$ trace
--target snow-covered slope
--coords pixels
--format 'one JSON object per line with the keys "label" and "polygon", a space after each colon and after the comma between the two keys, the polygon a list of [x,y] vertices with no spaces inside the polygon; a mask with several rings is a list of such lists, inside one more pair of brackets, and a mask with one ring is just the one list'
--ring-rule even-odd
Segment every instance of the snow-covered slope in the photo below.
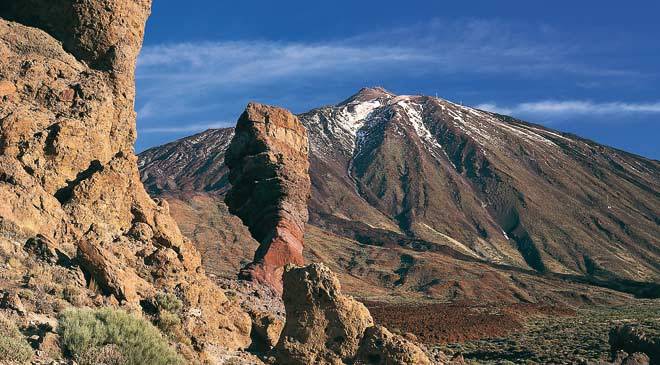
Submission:
{"label": "snow-covered slope", "polygon": [[[352,225],[356,220],[369,226],[395,230],[407,236],[449,246],[464,254],[498,263],[555,272],[611,275],[640,280],[658,278],[659,237],[658,216],[660,212],[658,162],[599,145],[577,137],[434,97],[395,95],[381,88],[365,89],[337,106],[320,108],[301,115],[304,124],[308,127],[312,149],[313,182],[317,193],[312,202],[313,221],[322,226]],[[617,200],[617,206],[613,209],[611,202]]]}
{"label": "snow-covered slope", "polygon": [[[440,252],[465,260],[474,260],[539,272],[552,272],[606,279],[618,278],[650,282],[660,280],[660,163],[540,126],[428,96],[399,96],[380,88],[366,88],[340,104],[315,109],[299,116],[307,128],[310,141],[312,196],[310,203],[310,224],[326,232],[373,246],[397,247],[420,252]],[[222,157],[232,130],[213,130],[147,151],[140,156],[143,179],[150,192],[198,191],[222,194],[227,184]],[[419,283],[429,290],[438,284]]]}

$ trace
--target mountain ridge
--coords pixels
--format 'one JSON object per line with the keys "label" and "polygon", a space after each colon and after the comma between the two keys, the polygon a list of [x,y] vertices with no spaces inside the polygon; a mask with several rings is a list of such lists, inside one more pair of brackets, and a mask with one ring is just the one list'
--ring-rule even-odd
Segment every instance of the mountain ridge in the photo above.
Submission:
{"label": "mountain ridge", "polygon": [[[312,193],[310,204],[310,224],[324,231],[365,244],[408,247],[420,251],[441,250],[444,245],[457,253],[495,264],[599,280],[652,282],[658,279],[658,192],[660,184],[657,178],[660,162],[598,144],[592,141],[498,114],[482,111],[428,96],[398,96],[381,88],[365,88],[335,106],[325,106],[299,115],[309,132]],[[142,152],[140,163],[144,181],[149,191],[158,194],[171,194],[183,190],[223,195],[223,185],[202,179],[189,186],[183,177],[169,176],[186,188],[168,189],[151,167],[159,162],[159,147]],[[203,160],[217,171],[223,143],[217,140],[210,153],[214,158]],[[216,130],[195,135],[221,133]],[[231,129],[221,129],[222,133],[231,133]],[[220,173],[214,182],[223,181]]]}

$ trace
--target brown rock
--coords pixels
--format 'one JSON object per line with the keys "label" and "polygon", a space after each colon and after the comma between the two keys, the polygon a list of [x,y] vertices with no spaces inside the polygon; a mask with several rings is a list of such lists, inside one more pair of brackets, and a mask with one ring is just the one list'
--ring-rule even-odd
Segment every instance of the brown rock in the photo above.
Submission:
{"label": "brown rock", "polygon": [[4,308],[9,309],[16,311],[20,315],[25,315],[27,312],[19,296],[15,292],[7,291],[3,295],[0,301],[0,308]]}
{"label": "brown rock", "polygon": [[[0,81],[0,95],[11,95],[0,103],[0,203],[0,242],[26,245],[27,254],[41,259],[41,265],[53,265],[53,241],[62,252],[77,253],[86,275],[94,279],[103,293],[137,307],[138,303],[160,291],[176,291],[190,311],[202,315],[188,317],[184,323],[187,335],[202,349],[207,344],[237,349],[249,345],[250,318],[205,276],[200,257],[190,242],[182,236],[176,224],[169,215],[167,204],[151,201],[140,181],[133,149],[136,133],[134,103],[134,70],[151,4],[151,0],[26,0],[0,3],[0,76],[17,82]],[[66,284],[80,285],[76,280]],[[101,305],[110,299],[96,301]]]}
{"label": "brown rock", "polygon": [[62,352],[60,346],[60,341],[59,337],[56,333],[50,332],[46,332],[40,339],[38,346],[38,350],[44,353],[47,357],[56,359],[62,357]]}
{"label": "brown rock", "polygon": [[643,353],[633,353],[625,358],[621,363],[621,365],[649,365],[650,361],[649,356]]}
{"label": "brown rock", "polygon": [[281,277],[285,265],[291,263],[299,265],[304,264],[302,255],[304,228],[308,218],[307,202],[309,198],[310,188],[307,133],[304,127],[296,117],[286,110],[280,108],[250,103],[238,121],[232,141],[225,155],[225,162],[230,170],[229,179],[232,186],[225,199],[231,213],[237,215],[249,229],[252,235],[260,244],[253,261],[242,273],[243,277],[266,283],[279,292],[282,291]]}
{"label": "brown rock", "polygon": [[6,96],[14,94],[16,90],[16,88],[13,83],[9,81],[3,80],[4,81],[0,81],[0,98]]}
{"label": "brown rock", "polygon": [[83,268],[94,277],[96,281],[106,293],[114,295],[117,299],[131,303],[138,303],[141,298],[154,296],[153,287],[137,275],[132,268],[128,266],[109,251],[103,247],[106,240],[99,236],[94,226],[87,235],[80,240],[78,244],[79,256]]}
{"label": "brown rock", "polygon": [[324,264],[312,264],[305,267],[290,267],[284,274],[284,288],[283,297],[287,319],[280,340],[275,349],[278,362],[284,364],[339,364],[354,358],[365,330],[373,325],[373,320],[366,307],[361,303],[348,296],[342,295],[339,280]]}
{"label": "brown rock", "polygon": [[343,295],[337,278],[324,264],[312,264],[305,267],[297,267],[289,266],[284,275],[284,290],[283,297],[287,318],[284,328],[274,352],[278,362],[284,364],[333,364],[356,363],[392,365],[397,364],[431,364],[430,360],[421,349],[401,336],[392,334],[383,326],[374,326],[370,313],[363,304],[348,296]]}
{"label": "brown rock", "polygon": [[364,364],[383,365],[416,365],[431,364],[430,360],[421,349],[401,336],[390,333],[387,329],[381,326],[373,326],[366,330],[356,358]]}
{"label": "brown rock", "polygon": [[56,248],[54,243],[46,237],[41,235],[37,235],[36,237],[28,239],[24,247],[27,252],[36,257],[47,262],[53,263],[57,263],[58,256]]}
{"label": "brown rock", "polygon": [[263,312],[255,312],[251,313],[252,321],[252,331],[263,344],[265,349],[270,349],[276,345],[280,337],[280,335],[284,326],[284,321],[278,318],[271,313]]}

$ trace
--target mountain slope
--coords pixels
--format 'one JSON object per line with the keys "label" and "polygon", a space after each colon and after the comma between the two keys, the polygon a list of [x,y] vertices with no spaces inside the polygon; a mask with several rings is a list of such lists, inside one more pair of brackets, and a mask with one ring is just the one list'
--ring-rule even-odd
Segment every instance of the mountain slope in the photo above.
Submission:
{"label": "mountain slope", "polygon": [[[464,262],[482,262],[540,273],[555,273],[608,280],[658,281],[660,249],[660,163],[536,125],[427,96],[398,96],[380,88],[364,89],[342,103],[313,110],[299,116],[309,132],[312,197],[310,204],[310,224],[331,235],[372,246],[395,247],[410,251],[443,253]],[[183,191],[221,196],[227,187],[222,155],[231,135],[231,129],[209,131],[146,151],[140,157],[140,167],[149,192],[173,196]]]}

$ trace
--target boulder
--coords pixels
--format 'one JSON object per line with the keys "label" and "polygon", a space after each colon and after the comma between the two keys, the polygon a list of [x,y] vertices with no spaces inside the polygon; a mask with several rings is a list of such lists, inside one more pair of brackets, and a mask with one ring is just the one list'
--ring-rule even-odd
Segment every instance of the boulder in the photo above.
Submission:
{"label": "boulder", "polygon": [[20,315],[24,315],[28,313],[17,293],[13,291],[5,291],[0,299],[0,308],[10,309],[16,311]]}
{"label": "boulder", "polygon": [[265,312],[252,312],[251,315],[253,322],[252,324],[253,338],[256,337],[256,341],[253,340],[253,345],[257,342],[262,343],[262,350],[268,350],[276,345],[280,337],[280,335],[284,326],[284,321],[271,313]]}
{"label": "boulder", "polygon": [[34,257],[39,259],[53,264],[58,261],[58,255],[55,244],[47,238],[41,235],[36,235],[38,236],[28,239],[24,247],[24,249]]}
{"label": "boulder", "polygon": [[307,131],[298,118],[285,109],[254,103],[250,103],[238,121],[233,138],[225,155],[225,163],[230,170],[229,179],[232,186],[226,196],[225,201],[231,213],[237,215],[249,229],[251,234],[260,244],[251,263],[241,273],[241,278],[250,279],[267,284],[280,293],[282,292],[282,275],[285,265],[290,264],[303,265],[303,245],[304,227],[308,218],[307,204],[310,192]]}
{"label": "boulder", "polygon": [[283,364],[339,364],[354,359],[366,328],[373,326],[373,320],[368,310],[363,304],[348,296],[342,295],[339,280],[324,264],[312,264],[305,267],[289,267],[284,276],[284,288],[283,297],[286,313],[286,322],[280,340],[275,349],[277,360]]}
{"label": "boulder", "polygon": [[431,364],[431,362],[425,353],[416,345],[401,336],[390,333],[384,326],[374,326],[367,329],[365,332],[357,354],[357,360],[364,364],[383,365],[420,365]]}
{"label": "boulder", "polygon": [[643,353],[634,353],[630,355],[629,355],[622,360],[621,365],[649,365],[650,361],[649,356]]}

